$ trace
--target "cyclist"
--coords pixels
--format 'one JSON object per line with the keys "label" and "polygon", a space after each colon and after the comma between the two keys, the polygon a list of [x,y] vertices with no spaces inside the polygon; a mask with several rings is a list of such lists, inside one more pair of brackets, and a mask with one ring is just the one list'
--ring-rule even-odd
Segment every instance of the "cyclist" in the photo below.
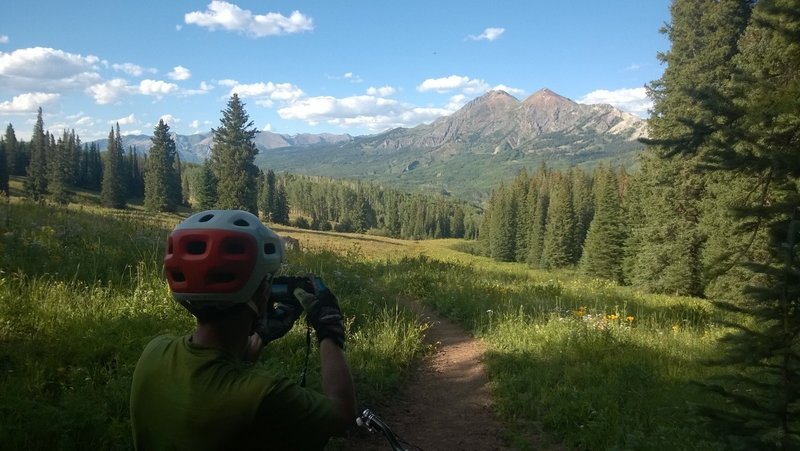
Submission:
{"label": "cyclist", "polygon": [[134,445],[138,449],[322,449],[331,436],[346,431],[356,417],[355,398],[351,374],[343,350],[345,335],[337,299],[318,279],[310,275],[314,293],[297,292],[318,340],[321,363],[322,393],[307,389],[285,378],[277,377],[264,368],[253,366],[264,346],[288,332],[302,311],[299,307],[276,314],[269,301],[271,281],[283,258],[283,249],[279,237],[250,213],[237,210],[209,210],[191,216],[177,226],[168,237],[164,266],[170,289],[174,298],[195,316],[197,323],[194,332],[185,336],[158,336],[147,345],[135,368],[130,397],[130,406]]}

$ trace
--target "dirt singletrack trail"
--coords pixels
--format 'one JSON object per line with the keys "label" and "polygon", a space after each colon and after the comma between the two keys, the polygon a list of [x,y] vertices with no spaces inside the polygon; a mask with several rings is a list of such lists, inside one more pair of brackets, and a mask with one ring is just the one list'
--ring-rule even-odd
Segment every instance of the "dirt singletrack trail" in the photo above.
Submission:
{"label": "dirt singletrack trail", "polygon": [[[483,362],[484,346],[468,334],[464,329],[417,302],[409,301],[404,303],[429,325],[425,340],[434,347],[434,352],[422,362],[418,370],[390,407],[375,409],[378,415],[387,422],[395,433],[411,444],[426,451],[449,450],[510,450],[502,441],[502,424],[492,413],[492,399]],[[348,442],[347,449],[363,451],[382,451],[390,449],[385,439],[377,432],[370,435],[361,433]]]}

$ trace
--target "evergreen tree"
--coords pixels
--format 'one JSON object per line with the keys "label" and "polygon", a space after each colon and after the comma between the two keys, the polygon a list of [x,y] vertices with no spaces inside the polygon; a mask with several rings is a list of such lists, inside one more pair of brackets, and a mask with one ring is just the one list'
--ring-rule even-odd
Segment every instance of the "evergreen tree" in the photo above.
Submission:
{"label": "evergreen tree", "polygon": [[275,209],[272,217],[272,221],[281,224],[289,224],[289,205],[285,189],[283,185],[279,185],[277,189],[275,200]]}
{"label": "evergreen tree", "polygon": [[223,113],[219,128],[213,130],[214,135],[210,158],[213,171],[218,182],[217,193],[217,207],[224,209],[242,209],[257,215],[257,185],[258,169],[253,162],[258,151],[254,141],[257,132],[237,94],[233,93]]}
{"label": "evergreen tree", "polygon": [[9,173],[7,161],[7,157],[5,140],[0,140],[0,191],[7,196],[10,194],[9,185]]}
{"label": "evergreen tree", "polygon": [[51,144],[52,151],[49,159],[48,186],[50,197],[54,202],[61,204],[65,204],[69,202],[69,195],[67,187],[70,178],[72,151],[72,146],[74,143],[74,133],[70,139],[70,134],[65,130],[57,143]]}
{"label": "evergreen tree", "polygon": [[271,221],[276,207],[276,196],[277,192],[276,187],[276,177],[274,172],[270,168],[265,175],[259,199],[259,210],[262,212],[262,216],[269,221]]}
{"label": "evergreen tree", "polygon": [[668,65],[662,77],[650,86],[650,94],[654,101],[653,112],[648,123],[651,139],[646,141],[652,158],[645,158],[641,166],[642,179],[648,186],[639,192],[647,197],[640,202],[642,218],[640,226],[632,230],[630,244],[636,243],[640,248],[627,250],[634,260],[626,266],[631,270],[630,280],[650,290],[680,294],[703,295],[703,277],[702,256],[706,235],[701,226],[704,214],[702,200],[706,194],[707,176],[703,168],[702,156],[714,145],[714,131],[723,126],[726,119],[710,109],[717,92],[729,83],[733,69],[731,61],[736,51],[736,43],[744,28],[749,14],[749,2],[730,0],[675,0],[671,6],[672,23],[664,29],[672,44],[670,51],[659,56]]}
{"label": "evergreen tree", "polygon": [[551,186],[551,195],[548,210],[542,252],[542,267],[549,269],[566,267],[576,262],[575,257],[576,253],[574,249],[575,223],[574,210],[572,202],[571,181],[569,177],[559,173]]}
{"label": "evergreen tree", "polygon": [[800,409],[800,356],[798,349],[800,334],[800,161],[797,144],[800,133],[800,44],[800,8],[795,0],[760,0],[755,4],[751,21],[739,44],[739,54],[733,59],[737,69],[728,103],[721,102],[720,116],[736,118],[731,126],[720,129],[720,142],[733,145],[720,146],[705,157],[719,170],[745,176],[752,182],[751,193],[757,193],[754,200],[735,209],[740,224],[751,237],[757,237],[755,230],[767,230],[769,254],[764,259],[750,261],[744,266],[760,276],[752,279],[747,300],[736,302],[716,302],[717,306],[746,315],[747,320],[730,324],[736,331],[724,336],[725,352],[718,363],[728,367],[735,365],[742,369],[708,386],[725,397],[724,408],[706,406],[705,412],[728,437],[730,448],[749,449],[800,449],[800,432],[797,420]]}
{"label": "evergreen tree", "polygon": [[30,144],[30,161],[27,168],[27,177],[25,181],[25,188],[26,194],[35,200],[39,200],[46,193],[47,185],[47,148],[49,145],[49,139],[45,135],[44,127],[41,106],[38,110],[37,117]]}
{"label": "evergreen tree", "polygon": [[538,268],[542,267],[542,258],[544,247],[545,232],[550,204],[550,190],[549,183],[550,179],[544,171],[537,173],[537,177],[539,181],[538,189],[530,191],[536,193],[535,207],[532,208],[532,220],[530,224],[529,241],[529,249],[527,258],[527,262],[534,268]]}
{"label": "evergreen tree", "polygon": [[123,146],[118,123],[116,123],[116,130],[112,127],[111,131],[108,138],[108,147],[104,155],[103,164],[103,173],[101,191],[101,198],[104,205],[113,208],[121,209],[125,207],[126,203],[126,199],[127,179],[124,164],[124,159]]}
{"label": "evergreen tree", "polygon": [[196,190],[196,195],[195,199],[197,204],[195,210],[201,211],[214,208],[217,202],[217,181],[209,162],[208,159],[202,166],[198,176],[198,182]]}
{"label": "evergreen tree", "polygon": [[170,180],[170,187],[169,196],[173,203],[177,206],[186,204],[185,200],[185,196],[183,192],[182,173],[182,164],[179,152],[176,149],[174,157],[173,168],[173,176]]}
{"label": "evergreen tree", "polygon": [[6,159],[8,168],[8,175],[23,175],[23,167],[19,166],[18,145],[13,126],[9,123],[6,129],[4,137]]}
{"label": "evergreen tree", "polygon": [[169,132],[169,126],[161,119],[155,128],[153,137],[151,139],[153,143],[149,153],[148,163],[145,173],[145,182],[144,205],[148,211],[175,211],[178,204],[178,200],[174,191],[174,185],[176,181],[175,167],[176,147],[175,143]]}
{"label": "evergreen tree", "polygon": [[613,169],[600,167],[595,172],[595,212],[587,234],[580,263],[581,270],[588,275],[600,277],[616,281],[622,281],[622,269],[624,238],[624,229],[618,181]]}
{"label": "evergreen tree", "polygon": [[578,168],[570,168],[570,177],[572,181],[572,187],[573,203],[575,214],[575,241],[573,249],[576,253],[573,258],[576,262],[580,260],[583,246],[591,223],[593,218],[595,206],[595,197],[592,193],[593,185],[593,181],[586,172]]}
{"label": "evergreen tree", "polygon": [[516,205],[512,195],[507,188],[502,184],[494,194],[492,203],[491,226],[491,231],[489,247],[491,257],[497,260],[504,261],[514,261],[516,254],[515,226],[516,218]]}

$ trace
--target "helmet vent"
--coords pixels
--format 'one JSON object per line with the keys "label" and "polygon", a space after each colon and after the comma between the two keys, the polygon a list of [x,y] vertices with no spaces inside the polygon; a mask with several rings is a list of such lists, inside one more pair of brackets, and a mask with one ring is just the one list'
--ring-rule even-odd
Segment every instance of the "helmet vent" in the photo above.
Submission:
{"label": "helmet vent", "polygon": [[276,251],[275,245],[272,243],[265,243],[264,246],[264,253],[270,255],[270,254],[274,254]]}
{"label": "helmet vent", "polygon": [[207,279],[209,284],[222,284],[231,282],[235,280],[236,278],[235,274],[228,272],[214,272],[209,274]]}
{"label": "helmet vent", "polygon": [[243,227],[247,227],[251,224],[245,220],[240,218],[235,221],[234,224],[235,225]]}
{"label": "helmet vent", "polygon": [[205,253],[206,249],[206,243],[203,241],[191,241],[186,244],[186,252],[191,255],[201,255]]}
{"label": "helmet vent", "polygon": [[239,240],[226,240],[224,243],[224,252],[227,254],[244,254],[246,249],[246,244]]}
{"label": "helmet vent", "polygon": [[171,273],[173,281],[178,282],[185,282],[186,280],[184,273],[179,271],[175,271]]}
{"label": "helmet vent", "polygon": [[199,222],[207,222],[213,218],[215,216],[212,214],[209,214],[205,215],[199,219]]}

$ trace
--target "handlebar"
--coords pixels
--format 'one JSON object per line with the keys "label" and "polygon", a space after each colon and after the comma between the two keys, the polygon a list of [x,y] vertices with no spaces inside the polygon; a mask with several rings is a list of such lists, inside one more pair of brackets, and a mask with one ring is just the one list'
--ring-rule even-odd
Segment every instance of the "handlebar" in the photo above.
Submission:
{"label": "handlebar", "polygon": [[[409,451],[413,448],[419,450],[419,448],[410,445],[395,434],[387,424],[379,417],[369,409],[365,408],[356,419],[356,424],[372,432],[376,430],[383,434],[389,443],[393,451]],[[407,448],[402,445],[412,446],[411,448]]]}

